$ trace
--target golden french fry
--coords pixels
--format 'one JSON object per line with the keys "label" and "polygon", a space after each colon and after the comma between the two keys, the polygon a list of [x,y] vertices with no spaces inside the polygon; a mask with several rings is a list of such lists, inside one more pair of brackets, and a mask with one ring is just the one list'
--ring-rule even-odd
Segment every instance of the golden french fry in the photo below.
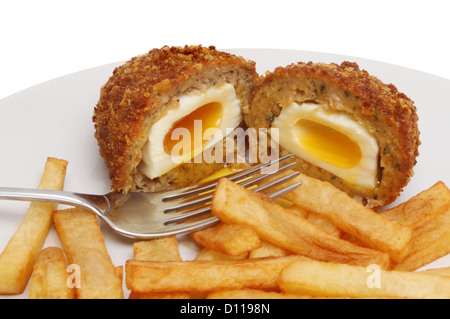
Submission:
{"label": "golden french fry", "polygon": [[75,283],[77,299],[123,299],[122,280],[117,276],[117,272],[106,249],[104,238],[102,233],[96,216],[92,213],[80,208],[70,208],[72,209],[59,210],[54,212],[53,217],[54,225],[60,239],[69,264],[79,268],[79,283]]}
{"label": "golden french fry", "polygon": [[182,261],[179,251],[177,238],[174,236],[164,238],[160,238],[152,240],[135,242],[133,244],[133,251],[134,259],[140,260],[157,261]]}
{"label": "golden french fry", "polygon": [[450,191],[446,185],[441,181],[439,181],[426,190],[420,193],[406,201],[386,211],[380,212],[381,215],[386,218],[410,227],[413,229],[418,228],[437,216],[450,209]]}
{"label": "golden french fry", "polygon": [[450,267],[443,267],[445,268],[440,268],[430,269],[423,271],[426,273],[438,275],[443,276],[450,276]]}
{"label": "golden french fry", "polygon": [[291,254],[292,253],[282,248],[276,246],[266,241],[262,241],[262,246],[250,252],[249,257],[250,258],[276,257],[287,256]]}
{"label": "golden french fry", "polygon": [[326,217],[334,224],[342,230],[350,234],[365,243],[368,247],[382,251],[387,252],[394,261],[400,260],[410,248],[412,234],[412,230],[408,227],[387,219],[372,210],[367,208],[344,192],[330,184],[300,173],[291,183],[302,181],[302,185],[284,196],[284,198],[310,211],[318,213]]}
{"label": "golden french fry", "polygon": [[242,255],[234,256],[222,253],[206,247],[203,247],[198,253],[195,259],[196,260],[207,260],[211,261],[226,260],[235,260],[244,259],[248,257],[250,255],[247,253],[243,253]]}
{"label": "golden french fry", "polygon": [[141,292],[131,291],[129,297],[129,299],[191,299],[191,297],[189,293],[185,292]]}
{"label": "golden french fry", "polygon": [[[295,204],[293,203],[292,202],[285,199],[281,197],[274,200],[278,205],[279,205],[285,208],[289,208],[293,206]],[[304,217],[307,215],[305,214],[306,215],[302,217]],[[306,209],[305,212],[307,212]]]}
{"label": "golden french fry", "polygon": [[242,225],[232,224],[221,223],[193,233],[191,235],[194,239],[197,242],[201,245],[231,256],[239,256],[257,248],[261,247],[261,241],[256,232],[250,227]]}
{"label": "golden french fry", "polygon": [[[176,236],[169,236],[171,237],[162,238],[146,241],[142,241],[133,243],[134,260],[153,261],[159,261],[163,262],[170,261],[182,261],[179,251],[178,242]],[[185,292],[137,292],[132,290],[129,295],[129,299],[189,299],[190,297],[189,293]]]}
{"label": "golden french fry", "polygon": [[[32,202],[30,205],[25,217],[10,240],[0,256],[0,294],[18,294],[23,292],[27,284],[31,274],[33,266],[36,261],[37,257],[43,246],[51,225],[51,218],[53,210],[58,206],[54,203],[38,202]],[[67,161],[49,157],[46,162],[44,171],[38,189],[62,190],[63,189],[67,165]]]}
{"label": "golden french fry", "polygon": [[277,292],[266,291],[253,289],[243,289],[241,290],[224,290],[212,292],[207,295],[206,299],[311,299],[311,296],[303,296],[294,294],[290,294]]}
{"label": "golden french fry", "polygon": [[[212,248],[203,247],[198,253],[195,260],[218,261],[229,260],[240,260],[248,258],[249,254],[246,252],[241,255],[235,256],[230,255],[211,249]],[[205,299],[208,294],[208,291],[196,291],[194,292],[190,292],[190,299]]]}
{"label": "golden french fry", "polygon": [[116,275],[119,279],[120,280],[122,281],[123,277],[123,266],[116,266],[115,269],[115,273]]}
{"label": "golden french fry", "polygon": [[324,216],[314,212],[309,212],[307,216],[306,215],[306,220],[322,229],[327,232],[337,237],[341,236],[342,235],[342,231],[332,223],[329,219]]}
{"label": "golden french fry", "polygon": [[198,291],[210,291],[222,289],[239,289],[248,288],[263,289],[276,288],[277,279],[281,270],[293,261],[304,260],[306,257],[298,256],[288,256],[269,258],[220,261],[199,261],[167,262],[155,262],[132,260],[126,261],[126,282],[128,289],[140,292],[189,291],[193,292]]}
{"label": "golden french fry", "polygon": [[29,284],[29,299],[74,299],[75,295],[74,289],[68,285],[67,278],[68,280],[67,263],[63,252],[60,248],[54,247],[49,247],[44,249],[39,253],[37,261],[34,266],[33,269]]}
{"label": "golden french fry", "polygon": [[407,256],[397,264],[393,265],[394,269],[406,271],[413,271],[433,261],[450,253],[450,208],[444,213],[440,214],[414,230],[414,236],[411,250]]}
{"label": "golden french fry", "polygon": [[[310,213],[310,212],[297,205],[294,204],[286,208],[288,210],[306,219]],[[283,207],[285,206],[280,205]],[[276,203],[278,203],[277,201]]]}
{"label": "golden french fry", "polygon": [[387,268],[389,261],[388,254],[371,249],[360,247],[340,239],[328,233],[307,221],[303,218],[283,208],[268,198],[261,196],[222,177],[217,186],[213,198],[211,207],[212,213],[225,222],[245,225],[253,227],[258,234],[260,238],[293,253],[320,260],[365,265],[377,263],[383,268]]}
{"label": "golden french fry", "polygon": [[292,263],[281,272],[278,283],[281,290],[286,293],[306,295],[323,296],[358,297],[427,298],[450,298],[450,277],[440,276],[418,272],[411,272],[380,270],[379,268],[365,267],[345,264],[329,263],[311,260]]}
{"label": "golden french fry", "polygon": [[307,210],[283,198],[279,198],[275,200],[276,203],[294,213],[306,219],[320,228],[336,236],[341,236],[341,230],[332,223],[324,216]]}
{"label": "golden french fry", "polygon": [[278,198],[274,200],[274,202],[281,206],[298,215],[304,218],[307,218],[309,211],[299,206],[294,204],[294,203],[283,198]]}
{"label": "golden french fry", "polygon": [[449,253],[450,253],[450,190],[441,180],[427,189],[406,201],[390,209],[380,213],[387,218],[408,226],[413,229],[413,238],[410,251],[392,267],[395,269],[409,271],[415,270]]}

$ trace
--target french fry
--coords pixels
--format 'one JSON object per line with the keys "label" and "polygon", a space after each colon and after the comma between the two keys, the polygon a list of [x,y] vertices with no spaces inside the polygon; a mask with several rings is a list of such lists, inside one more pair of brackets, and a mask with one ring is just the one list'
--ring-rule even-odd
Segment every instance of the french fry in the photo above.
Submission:
{"label": "french fry", "polygon": [[[217,261],[236,260],[240,260],[245,259],[249,256],[248,252],[238,256],[233,256],[216,251],[207,247],[203,247],[198,253],[195,259],[197,261]],[[207,291],[198,291],[192,292],[191,290],[190,295],[190,299],[205,299],[209,292]]]}
{"label": "french fry", "polygon": [[277,292],[267,291],[252,289],[243,289],[241,290],[224,290],[212,292],[207,295],[206,299],[311,299],[311,296],[303,296],[294,294],[290,294]]}
{"label": "french fry", "polygon": [[287,256],[291,254],[290,252],[282,248],[276,246],[266,241],[262,241],[262,246],[250,252],[249,257],[250,258],[257,258],[272,257],[276,257]]}
{"label": "french fry", "polygon": [[232,256],[239,256],[257,248],[261,247],[261,241],[256,232],[250,227],[242,225],[222,223],[220,223],[211,227],[195,232],[191,234],[192,238],[201,245]]}
{"label": "french fry", "polygon": [[[170,236],[170,237],[154,239],[154,240],[134,242],[133,244],[134,260],[160,261],[162,262],[171,261],[182,261],[179,251],[177,238],[174,236]],[[187,292],[146,292],[140,293],[132,290],[129,295],[129,299],[189,299],[191,295]]]}
{"label": "french fry", "polygon": [[[32,202],[29,207],[25,217],[8,243],[0,256],[0,294],[18,294],[23,292],[27,284],[38,255],[42,248],[49,231],[51,224],[51,218],[53,210],[58,206],[54,203],[40,202]],[[49,157],[46,162],[43,174],[38,189],[62,190],[64,183],[67,165],[67,161]]]}
{"label": "french fry", "polygon": [[410,227],[413,231],[413,237],[410,250],[402,259],[397,261],[393,266],[394,269],[409,271],[413,271],[449,253],[450,253],[450,191],[446,185],[440,181],[406,201],[386,211],[380,212],[384,217]]}
{"label": "french fry", "polygon": [[334,236],[339,237],[342,235],[342,231],[337,227],[327,218],[322,215],[319,214],[314,212],[309,212],[309,213],[306,218],[306,220],[315,225]]}
{"label": "french fry", "polygon": [[119,279],[120,280],[122,281],[123,279],[123,266],[116,266],[115,269],[115,273],[116,275]]}
{"label": "french fry", "polygon": [[[203,247],[198,253],[194,260],[200,261],[201,260],[208,261],[212,261],[235,260],[240,260],[248,258],[249,253],[243,253],[242,255],[234,256],[222,253],[206,247]],[[208,294],[208,291],[196,291],[194,292],[190,292],[190,299],[205,299]]]}
{"label": "french fry", "polygon": [[135,291],[131,291],[129,297],[129,299],[192,299],[190,294],[187,292],[144,292],[140,293]]}
{"label": "french fry", "polygon": [[341,229],[365,243],[368,247],[382,251],[387,252],[394,261],[400,261],[410,248],[412,235],[412,230],[408,227],[392,221],[369,209],[340,190],[330,184],[302,174],[293,180],[293,183],[301,181],[302,185],[284,196],[284,198],[310,211],[318,213],[326,217],[334,224]]}
{"label": "french fry", "polygon": [[284,208],[285,208],[294,213],[304,218],[307,218],[309,211],[299,206],[294,204],[294,203],[283,198],[279,198],[275,199],[275,203],[276,203]]}
{"label": "french fry", "polygon": [[29,299],[74,299],[75,295],[74,289],[68,285],[67,263],[62,250],[56,247],[49,247],[44,249],[40,252],[36,264],[35,262],[29,284]]}
{"label": "french fry", "polygon": [[[207,247],[203,247],[198,253],[195,259],[196,260],[218,261],[231,260],[240,260],[245,259],[249,257],[249,253],[245,252],[243,254],[235,256],[223,253],[212,249]],[[190,292],[190,297],[193,299],[204,299],[208,295],[208,291],[199,291],[197,292]],[[255,249],[257,250],[261,248]]]}
{"label": "french fry", "polygon": [[[274,201],[281,206],[285,208],[289,208],[294,206],[294,203],[285,199],[281,197],[278,198],[274,200]],[[299,208],[305,212],[305,213],[303,217],[306,217],[307,213],[307,211],[301,208]]]}
{"label": "french fry", "polygon": [[177,238],[174,236],[169,237],[156,239],[154,240],[143,241],[133,242],[133,251],[134,259],[140,260],[157,261],[182,261],[179,251]]}
{"label": "french fry", "polygon": [[309,211],[283,198],[277,198],[275,201],[276,203],[294,213],[304,218],[315,225],[332,234],[339,237],[342,233],[341,230],[332,223],[325,217],[321,215],[314,212]]}
{"label": "french fry", "polygon": [[340,239],[328,233],[307,221],[303,218],[285,209],[266,197],[261,196],[230,181],[223,177],[219,182],[214,193],[211,207],[212,213],[224,222],[246,225],[254,228],[260,238],[293,253],[320,260],[365,265],[377,263],[382,268],[388,267],[389,259],[388,254],[371,249],[360,247]]}
{"label": "french fry", "polygon": [[79,267],[80,282],[76,286],[76,294],[79,299],[123,299],[122,280],[117,276],[117,272],[106,249],[104,238],[102,233],[96,216],[92,213],[80,208],[71,208],[69,209],[54,211],[53,217],[54,225],[60,239],[69,264]]}
{"label": "french fry", "polygon": [[352,265],[320,262],[311,260],[292,263],[281,272],[278,282],[280,289],[285,293],[305,295],[324,296],[356,297],[405,298],[450,298],[450,277],[414,272],[391,271]]}
{"label": "french fry", "polygon": [[276,283],[281,270],[293,261],[304,260],[306,257],[298,256],[281,257],[222,261],[203,261],[161,262],[155,262],[132,260],[126,261],[126,282],[128,289],[140,292],[164,292],[183,291],[200,292],[228,289],[241,289],[245,288],[264,289],[276,288]]}
{"label": "french fry", "polygon": [[439,181],[426,190],[420,193],[406,201],[388,210],[379,213],[384,217],[414,229],[418,228],[439,215],[450,209],[450,191],[446,185],[441,181]]}
{"label": "french fry", "polygon": [[249,254],[247,253],[243,253],[242,255],[234,256],[222,253],[212,249],[211,248],[203,247],[198,253],[195,259],[196,260],[207,260],[211,261],[226,260],[235,260],[244,259],[248,258]]}
{"label": "french fry", "polygon": [[450,253],[450,208],[446,212],[436,216],[423,225],[414,230],[414,237],[410,253],[402,260],[398,264],[393,265],[393,269],[407,271],[413,271],[433,261]]}
{"label": "french fry", "polygon": [[430,269],[423,271],[426,273],[438,275],[443,276],[449,276],[450,278],[450,267],[443,267],[445,268],[440,268]]}

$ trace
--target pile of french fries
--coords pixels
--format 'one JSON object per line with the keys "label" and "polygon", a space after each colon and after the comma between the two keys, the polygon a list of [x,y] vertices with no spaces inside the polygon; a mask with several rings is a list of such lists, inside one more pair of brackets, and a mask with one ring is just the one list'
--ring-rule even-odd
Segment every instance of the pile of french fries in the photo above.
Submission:
{"label": "pile of french fries", "polygon": [[[21,294],[27,285],[30,298],[75,298],[82,299],[105,298],[158,299],[200,299],[255,299],[370,298],[450,298],[450,268],[417,271],[422,267],[450,253],[450,190],[443,182],[439,182],[396,207],[380,212],[373,211],[329,184],[301,174],[292,182],[302,181],[303,185],[276,201],[222,178],[215,190],[210,211],[221,220],[215,226],[189,234],[201,248],[194,260],[182,260],[179,250],[179,238],[173,237],[134,242],[130,248],[133,258],[126,261],[124,265],[114,266],[108,253],[98,220],[93,214],[79,208],[59,209],[53,204],[32,202],[25,218],[0,256],[0,294]],[[67,161],[49,157],[39,188],[63,189]],[[42,247],[52,222],[61,241],[62,247]]]}

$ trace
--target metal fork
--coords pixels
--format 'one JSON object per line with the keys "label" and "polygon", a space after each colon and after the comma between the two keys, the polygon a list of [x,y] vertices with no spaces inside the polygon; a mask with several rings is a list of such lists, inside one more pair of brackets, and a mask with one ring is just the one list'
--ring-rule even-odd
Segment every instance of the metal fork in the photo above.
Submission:
{"label": "metal fork", "polygon": [[[219,178],[203,184],[170,191],[158,192],[133,192],[126,194],[114,192],[103,195],[84,194],[65,191],[0,187],[0,199],[31,201],[45,201],[81,207],[93,212],[98,216],[116,232],[127,237],[141,239],[148,239],[185,234],[211,226],[218,222],[218,218],[210,214],[210,205],[215,188],[218,182]],[[287,174],[281,174],[294,166],[293,155],[289,154],[278,159],[264,164],[260,164],[226,176],[230,180],[246,188],[252,187],[253,191],[265,193],[273,199],[280,197],[301,185],[301,181],[285,187],[281,185],[297,176],[298,172]]]}

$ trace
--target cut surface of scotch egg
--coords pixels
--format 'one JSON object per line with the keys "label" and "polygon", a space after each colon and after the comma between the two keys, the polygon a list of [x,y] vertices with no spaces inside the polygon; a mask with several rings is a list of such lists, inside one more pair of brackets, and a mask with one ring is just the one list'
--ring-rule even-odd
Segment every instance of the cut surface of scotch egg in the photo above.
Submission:
{"label": "cut surface of scotch egg", "polygon": [[333,112],[328,110],[320,104],[310,103],[298,103],[294,102],[287,107],[283,107],[279,115],[272,123],[270,134],[283,148],[300,158],[331,173],[349,183],[373,189],[377,185],[378,171],[378,158],[379,148],[376,140],[365,127],[360,124],[349,114],[337,111]]}
{"label": "cut surface of scotch egg", "polygon": [[237,127],[243,119],[239,100],[232,84],[227,83],[222,85],[217,85],[201,91],[197,90],[178,96],[178,106],[173,109],[169,109],[166,114],[152,125],[148,139],[142,150],[142,159],[140,167],[141,172],[151,179],[161,176],[181,164],[189,161],[206,149],[213,146],[225,137],[228,129]]}

